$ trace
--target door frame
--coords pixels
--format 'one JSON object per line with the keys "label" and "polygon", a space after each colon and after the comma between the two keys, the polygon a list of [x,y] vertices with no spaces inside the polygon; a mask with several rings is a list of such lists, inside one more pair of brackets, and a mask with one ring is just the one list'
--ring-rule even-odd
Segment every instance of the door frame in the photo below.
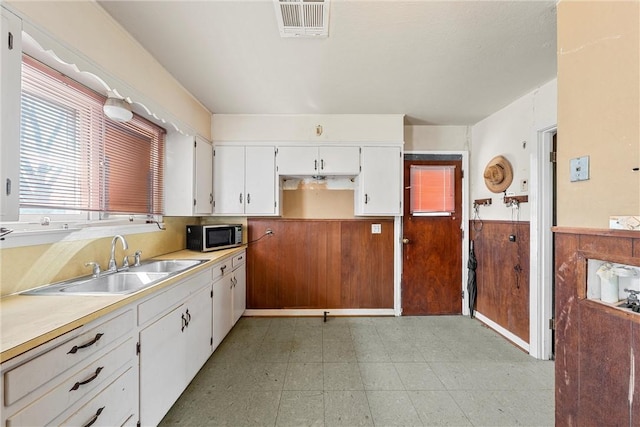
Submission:
{"label": "door frame", "polygon": [[[402,162],[404,169],[404,154],[423,154],[436,156],[441,155],[460,155],[462,158],[462,216],[461,220],[462,238],[462,282],[460,285],[464,296],[462,299],[462,315],[468,315],[469,313],[466,286],[468,275],[468,271],[466,267],[468,260],[469,240],[469,216],[470,212],[469,195],[469,150],[442,151],[420,150],[403,151]],[[402,298],[402,251],[403,247],[402,242],[403,229],[402,228],[403,216],[395,217],[395,227],[397,231],[395,242],[395,247],[396,271],[398,271],[394,302],[394,309],[397,317],[402,314],[401,302]],[[405,185],[403,181],[403,191]],[[403,199],[403,209],[405,202]]]}
{"label": "door frame", "polygon": [[552,332],[549,327],[549,319],[554,318],[552,295],[553,271],[553,234],[551,230],[553,219],[553,166],[549,158],[549,154],[553,148],[553,135],[557,133],[557,124],[553,123],[541,128],[537,129],[537,142],[536,153],[531,158],[530,167],[531,199],[530,240],[530,324],[529,351],[530,355],[538,359],[549,360],[552,356]]}

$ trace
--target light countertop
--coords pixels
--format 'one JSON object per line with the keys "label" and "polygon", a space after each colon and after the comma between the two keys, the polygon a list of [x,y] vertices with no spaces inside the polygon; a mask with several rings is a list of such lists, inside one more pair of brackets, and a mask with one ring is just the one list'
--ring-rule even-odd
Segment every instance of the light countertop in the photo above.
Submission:
{"label": "light countertop", "polygon": [[209,261],[150,287],[134,293],[124,295],[90,296],[68,295],[61,296],[39,295],[24,295],[16,294],[0,298],[0,363],[8,360],[59,336],[153,293],[208,267],[222,259],[245,250],[246,246],[206,253],[184,250],[159,256],[153,259],[205,259]]}

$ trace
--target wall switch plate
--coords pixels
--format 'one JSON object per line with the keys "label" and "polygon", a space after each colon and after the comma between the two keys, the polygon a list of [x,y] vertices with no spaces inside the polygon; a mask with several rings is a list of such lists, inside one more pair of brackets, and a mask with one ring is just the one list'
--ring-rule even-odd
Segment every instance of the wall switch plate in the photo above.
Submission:
{"label": "wall switch plate", "polygon": [[524,179],[523,178],[520,182],[520,191],[523,192],[527,192],[528,190],[528,180]]}
{"label": "wall switch plate", "polygon": [[589,178],[589,156],[582,156],[584,157],[574,158],[570,160],[570,181],[573,182],[588,180]]}
{"label": "wall switch plate", "polygon": [[381,224],[372,224],[371,227],[371,233],[374,234],[381,234]]}

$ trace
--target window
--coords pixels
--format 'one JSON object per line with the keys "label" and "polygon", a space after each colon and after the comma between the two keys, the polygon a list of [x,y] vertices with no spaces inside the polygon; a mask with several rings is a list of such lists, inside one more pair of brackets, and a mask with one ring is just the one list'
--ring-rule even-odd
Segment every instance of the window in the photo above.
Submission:
{"label": "window", "polygon": [[22,67],[22,101],[20,163],[20,214],[77,214],[87,212],[130,214],[163,214],[163,198],[164,130],[137,115],[128,123],[113,122],[103,114],[102,107],[106,98],[25,55]]}
{"label": "window", "polygon": [[410,168],[410,197],[411,203],[410,210],[412,215],[419,216],[443,216],[450,215],[455,212],[455,166],[428,166],[412,165]]}

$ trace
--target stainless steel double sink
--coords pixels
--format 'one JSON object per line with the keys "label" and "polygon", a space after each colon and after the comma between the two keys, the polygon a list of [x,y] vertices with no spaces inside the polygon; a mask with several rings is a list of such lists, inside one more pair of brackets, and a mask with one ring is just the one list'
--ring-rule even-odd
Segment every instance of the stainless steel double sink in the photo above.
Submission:
{"label": "stainless steel double sink", "polygon": [[207,260],[182,260],[161,260],[148,262],[113,273],[103,273],[97,277],[85,277],[51,284],[20,293],[22,295],[112,295],[133,293],[142,290],[170,277],[195,267]]}

